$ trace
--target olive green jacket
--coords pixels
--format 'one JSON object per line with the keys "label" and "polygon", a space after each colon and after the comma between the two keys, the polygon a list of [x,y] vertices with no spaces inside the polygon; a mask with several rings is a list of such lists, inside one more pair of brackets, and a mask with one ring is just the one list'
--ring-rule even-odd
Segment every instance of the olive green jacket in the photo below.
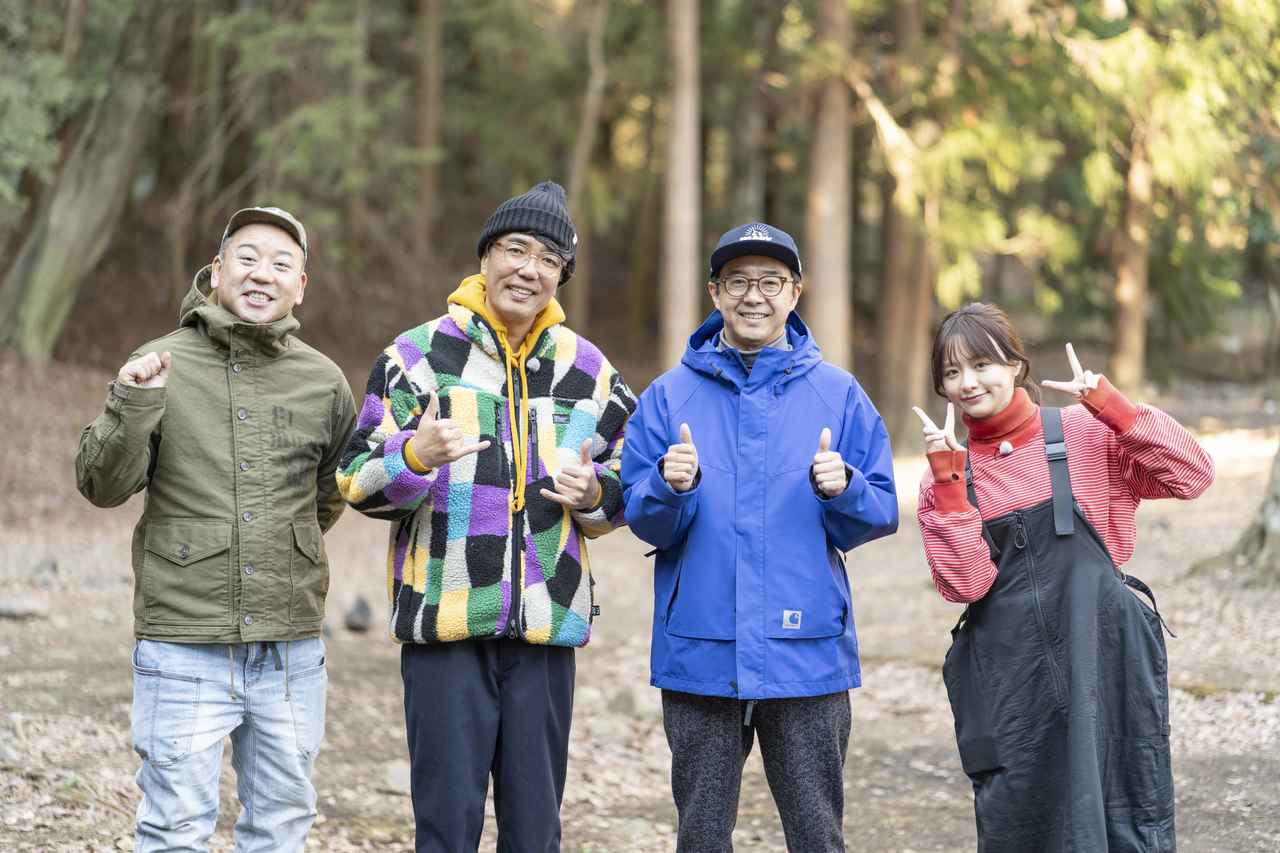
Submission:
{"label": "olive green jacket", "polygon": [[133,538],[135,634],[140,638],[178,642],[237,642],[299,639],[319,634],[330,577],[322,533],[333,525],[345,506],[333,476],[356,415],[350,387],[334,362],[292,335],[300,324],[291,314],[271,324],[249,324],[208,300],[209,268],[198,273],[180,311],[180,329],[141,347],[131,357],[168,350],[173,358],[166,388],[143,388],[116,381],[111,384],[104,413],[83,430],[76,459],[78,488],[95,506],[118,506],[145,487],[146,499]]}

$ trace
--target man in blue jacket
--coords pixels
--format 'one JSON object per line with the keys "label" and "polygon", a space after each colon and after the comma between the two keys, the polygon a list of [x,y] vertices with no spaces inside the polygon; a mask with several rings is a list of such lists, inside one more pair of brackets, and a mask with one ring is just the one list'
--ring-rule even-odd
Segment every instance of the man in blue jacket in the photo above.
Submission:
{"label": "man in blue jacket", "polygon": [[711,257],[708,288],[716,309],[692,335],[680,365],[658,378],[644,393],[626,431],[621,470],[627,520],[635,534],[657,548],[650,683],[662,689],[664,724],[672,756],[672,787],[678,814],[678,853],[731,851],[742,769],[755,737],[759,739],[766,772],[791,851],[843,851],[843,766],[850,729],[849,689],[860,685],[858,650],[843,551],[897,530],[898,515],[889,443],[881,417],[853,376],[822,360],[817,344],[794,310],[803,290],[799,252],[788,233],[754,222],[726,232]]}

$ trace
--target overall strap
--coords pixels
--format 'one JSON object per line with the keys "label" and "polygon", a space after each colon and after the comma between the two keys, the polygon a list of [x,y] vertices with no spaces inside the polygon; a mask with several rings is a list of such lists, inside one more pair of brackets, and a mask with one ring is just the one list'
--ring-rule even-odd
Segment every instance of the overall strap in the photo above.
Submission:
{"label": "overall strap", "polygon": [[[965,463],[965,475],[968,499],[970,503],[976,510],[978,505],[970,460],[970,455],[966,452]],[[990,555],[993,563],[999,563],[999,550],[996,546],[988,530],[985,522],[981,522],[982,535],[988,546]]]}
{"label": "overall strap", "polygon": [[1053,510],[1055,531],[1058,536],[1072,535],[1074,531],[1073,502],[1066,448],[1062,425],[1061,409],[1054,407],[1042,407],[1041,412],[1046,455],[1049,467],[1053,497]]}

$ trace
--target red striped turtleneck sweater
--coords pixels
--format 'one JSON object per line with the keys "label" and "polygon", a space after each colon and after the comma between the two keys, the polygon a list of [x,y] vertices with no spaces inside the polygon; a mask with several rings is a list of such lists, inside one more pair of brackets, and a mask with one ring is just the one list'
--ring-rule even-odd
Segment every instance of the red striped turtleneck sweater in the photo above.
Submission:
{"label": "red striped turtleneck sweater", "polygon": [[[947,601],[966,603],[982,599],[994,583],[996,570],[982,535],[982,521],[1043,502],[1052,495],[1039,410],[1023,389],[1018,389],[1009,406],[992,417],[974,421],[966,416],[977,509],[968,500],[964,472],[966,451],[931,453],[920,491],[917,515],[934,584]],[[1087,393],[1082,404],[1063,408],[1063,422],[1072,490],[1085,515],[1101,537],[1118,567],[1132,557],[1136,534],[1135,513],[1141,499],[1197,497],[1209,487],[1215,474],[1212,460],[1185,428],[1159,409],[1131,402],[1102,377],[1098,388]],[[999,451],[1003,441],[1012,446],[1012,452],[1002,455]]]}

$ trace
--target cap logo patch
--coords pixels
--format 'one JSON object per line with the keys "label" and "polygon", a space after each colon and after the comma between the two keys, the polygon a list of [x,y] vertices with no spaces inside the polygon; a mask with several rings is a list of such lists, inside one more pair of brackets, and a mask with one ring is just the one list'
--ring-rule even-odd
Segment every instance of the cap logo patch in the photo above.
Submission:
{"label": "cap logo patch", "polygon": [[753,224],[747,228],[743,235],[739,239],[739,241],[755,240],[772,242],[773,239],[766,226],[759,224]]}

